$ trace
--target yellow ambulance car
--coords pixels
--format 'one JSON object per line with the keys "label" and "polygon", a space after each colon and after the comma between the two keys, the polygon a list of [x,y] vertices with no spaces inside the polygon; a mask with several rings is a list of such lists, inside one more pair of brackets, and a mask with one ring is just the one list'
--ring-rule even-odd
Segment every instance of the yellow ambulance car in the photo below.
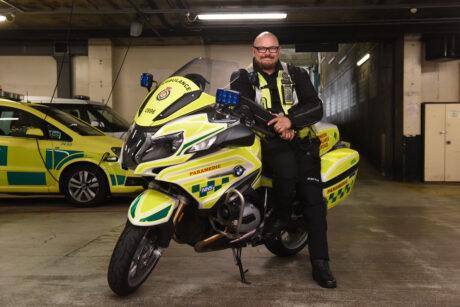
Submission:
{"label": "yellow ambulance car", "polygon": [[109,194],[124,193],[133,193],[142,190],[142,179],[133,175],[132,171],[122,170],[117,162],[122,144],[121,140],[107,135],[84,122],[77,119],[72,116],[57,109],[35,104],[17,102],[7,99],[0,98],[0,193],[11,193],[15,194],[28,193],[63,193],[68,200],[78,206],[93,206],[101,203]]}

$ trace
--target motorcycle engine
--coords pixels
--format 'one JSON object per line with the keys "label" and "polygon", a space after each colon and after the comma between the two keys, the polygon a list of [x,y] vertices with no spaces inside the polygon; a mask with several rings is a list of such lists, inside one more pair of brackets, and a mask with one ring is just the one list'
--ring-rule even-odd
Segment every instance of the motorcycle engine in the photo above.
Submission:
{"label": "motorcycle engine", "polygon": [[[240,212],[240,203],[230,202],[221,205],[218,209],[217,213],[218,221],[222,224],[227,226],[231,229],[236,229],[236,224],[237,224]],[[249,202],[246,202],[243,213],[242,223],[240,226],[240,232],[245,233],[250,231],[256,228],[261,222],[261,215],[259,209],[253,204]]]}

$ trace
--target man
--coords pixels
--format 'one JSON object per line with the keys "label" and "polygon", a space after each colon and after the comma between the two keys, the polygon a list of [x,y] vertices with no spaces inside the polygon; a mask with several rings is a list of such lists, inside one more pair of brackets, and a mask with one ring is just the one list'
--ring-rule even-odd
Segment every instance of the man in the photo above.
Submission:
{"label": "man", "polygon": [[267,137],[263,145],[263,152],[264,164],[270,166],[273,171],[274,210],[277,219],[268,226],[265,236],[269,237],[278,234],[280,230],[286,227],[290,220],[292,204],[296,197],[303,203],[306,222],[309,235],[309,249],[313,279],[321,286],[327,288],[336,288],[336,282],[329,268],[329,262],[327,239],[326,205],[322,195],[319,149],[319,141],[311,127],[315,123],[321,119],[323,114],[322,103],[312,85],[308,73],[303,69],[279,62],[280,47],[277,37],[269,32],[263,32],[257,36],[252,47],[253,59],[253,65],[247,70],[240,70],[237,79],[232,82],[231,88],[240,92],[244,96],[256,101],[276,116],[268,123],[278,135],[274,137]]}

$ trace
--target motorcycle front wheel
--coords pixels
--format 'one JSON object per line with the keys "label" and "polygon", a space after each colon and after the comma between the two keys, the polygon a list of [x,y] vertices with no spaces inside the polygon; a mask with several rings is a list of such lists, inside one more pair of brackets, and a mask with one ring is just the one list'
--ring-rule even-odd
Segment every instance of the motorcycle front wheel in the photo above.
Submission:
{"label": "motorcycle front wheel", "polygon": [[133,225],[128,221],[115,247],[110,261],[108,273],[108,283],[111,289],[119,296],[125,296],[135,291],[146,279],[150,274],[160,259],[162,250],[157,244],[158,240],[158,229],[150,227],[141,227]]}
{"label": "motorcycle front wheel", "polygon": [[299,229],[296,231],[289,231],[285,230],[281,231],[280,235],[265,241],[265,245],[268,250],[274,254],[278,256],[283,257],[292,256],[298,253],[307,245],[308,234],[304,229]]}

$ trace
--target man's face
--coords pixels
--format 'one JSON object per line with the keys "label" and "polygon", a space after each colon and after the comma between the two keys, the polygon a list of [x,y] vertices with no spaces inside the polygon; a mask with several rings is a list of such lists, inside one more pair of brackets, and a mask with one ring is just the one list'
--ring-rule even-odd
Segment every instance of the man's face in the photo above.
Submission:
{"label": "man's face", "polygon": [[[254,42],[254,46],[252,49],[255,61],[260,68],[264,70],[270,70],[275,68],[277,63],[279,59],[280,50],[278,41],[276,37],[272,35],[268,34],[257,38]],[[270,47],[278,47],[274,53],[266,49]],[[254,47],[266,47],[260,51],[255,48]],[[276,48],[272,48],[273,51]]]}

